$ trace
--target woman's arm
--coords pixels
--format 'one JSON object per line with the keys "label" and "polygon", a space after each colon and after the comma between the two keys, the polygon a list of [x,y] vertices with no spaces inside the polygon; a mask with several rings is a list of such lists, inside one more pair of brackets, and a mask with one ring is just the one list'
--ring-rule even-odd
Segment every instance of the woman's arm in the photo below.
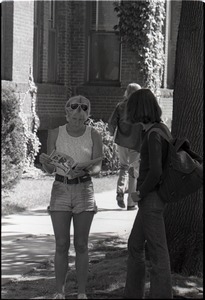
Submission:
{"label": "woman's arm", "polygon": [[149,157],[149,170],[144,181],[141,185],[139,189],[140,193],[140,197],[144,197],[145,196],[156,187],[157,184],[159,183],[162,172],[162,142],[161,137],[158,133],[154,132],[152,132],[149,137],[148,141]]}
{"label": "woman's arm", "polygon": [[[94,159],[99,157],[103,157],[103,145],[102,138],[99,132],[93,128],[91,130],[91,135],[93,143],[92,155],[91,159]],[[102,165],[102,161],[98,162],[94,165],[87,169],[88,170],[90,175],[97,175],[101,170]]]}
{"label": "woman's arm", "polygon": [[115,131],[118,124],[118,118],[119,120],[118,111],[118,105],[117,105],[113,112],[108,121],[108,128],[111,135],[112,136],[114,136]]}

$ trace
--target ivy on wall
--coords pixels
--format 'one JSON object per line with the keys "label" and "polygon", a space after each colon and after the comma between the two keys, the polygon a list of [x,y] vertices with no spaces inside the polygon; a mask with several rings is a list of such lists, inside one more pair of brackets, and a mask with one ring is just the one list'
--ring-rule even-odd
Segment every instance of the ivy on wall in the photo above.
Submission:
{"label": "ivy on wall", "polygon": [[138,64],[143,76],[144,85],[155,92],[158,91],[162,84],[164,65],[164,41],[163,28],[165,16],[165,0],[153,0],[147,1],[114,1],[114,9],[116,12],[120,22],[114,26],[114,29],[119,36],[122,43],[126,43],[131,50],[137,53],[139,59]]}
{"label": "ivy on wall", "polygon": [[[25,94],[24,99],[19,98],[21,110],[20,115],[24,125],[24,130],[26,149],[27,149],[26,154],[26,158],[24,168],[24,172],[28,172],[28,169],[33,167],[35,159],[39,151],[41,143],[40,142],[38,137],[37,136],[37,131],[39,127],[40,123],[39,119],[36,113],[36,102],[37,88],[34,82],[32,72],[33,74],[31,66],[30,68],[29,81],[28,79],[29,88]],[[29,118],[24,114],[23,109],[24,102],[26,98],[27,95],[30,95],[31,101],[31,114]]]}

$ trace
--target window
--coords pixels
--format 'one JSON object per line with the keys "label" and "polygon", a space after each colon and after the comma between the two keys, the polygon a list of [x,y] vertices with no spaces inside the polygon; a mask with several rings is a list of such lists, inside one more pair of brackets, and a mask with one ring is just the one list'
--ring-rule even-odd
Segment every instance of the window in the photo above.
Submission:
{"label": "window", "polygon": [[49,11],[49,23],[48,42],[48,82],[53,83],[55,83],[57,78],[57,42],[56,23],[56,4],[55,0],[50,0],[49,3],[50,4]]}
{"label": "window", "polygon": [[88,79],[90,83],[109,84],[115,84],[119,83],[120,75],[120,43],[114,31],[113,26],[117,24],[118,20],[116,15],[112,1],[91,1],[91,20],[90,25],[89,48],[89,70]]}

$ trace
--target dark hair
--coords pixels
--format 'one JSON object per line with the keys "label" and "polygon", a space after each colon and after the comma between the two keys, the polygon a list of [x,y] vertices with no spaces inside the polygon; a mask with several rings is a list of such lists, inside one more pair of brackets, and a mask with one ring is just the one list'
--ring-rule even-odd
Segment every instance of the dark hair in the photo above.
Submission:
{"label": "dark hair", "polygon": [[162,111],[160,107],[156,98],[149,88],[148,89],[142,88],[133,93],[130,97],[127,103],[127,120],[133,123],[136,123],[141,122],[146,124],[147,123],[161,122],[161,119]]}

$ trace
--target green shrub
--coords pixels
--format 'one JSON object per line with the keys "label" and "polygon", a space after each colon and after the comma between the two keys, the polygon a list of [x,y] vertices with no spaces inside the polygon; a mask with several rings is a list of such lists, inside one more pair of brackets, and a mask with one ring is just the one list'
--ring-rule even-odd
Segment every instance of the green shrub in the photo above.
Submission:
{"label": "green shrub", "polygon": [[102,121],[103,120],[95,121],[93,119],[89,119],[87,123],[87,125],[94,127],[101,135],[102,137],[103,145],[104,157],[102,163],[102,171],[111,172],[109,173],[114,173],[119,170],[119,158],[116,145],[114,142],[113,136],[111,136],[109,131],[108,128],[108,124]]}
{"label": "green shrub", "polygon": [[2,123],[1,130],[2,140],[1,144],[2,154],[2,188],[9,188],[18,182],[22,174],[25,161],[26,153],[25,143],[24,128],[23,123],[20,117],[20,105],[18,100],[15,94],[15,91],[10,88],[2,88],[2,97],[1,102],[2,106],[1,111]]}

